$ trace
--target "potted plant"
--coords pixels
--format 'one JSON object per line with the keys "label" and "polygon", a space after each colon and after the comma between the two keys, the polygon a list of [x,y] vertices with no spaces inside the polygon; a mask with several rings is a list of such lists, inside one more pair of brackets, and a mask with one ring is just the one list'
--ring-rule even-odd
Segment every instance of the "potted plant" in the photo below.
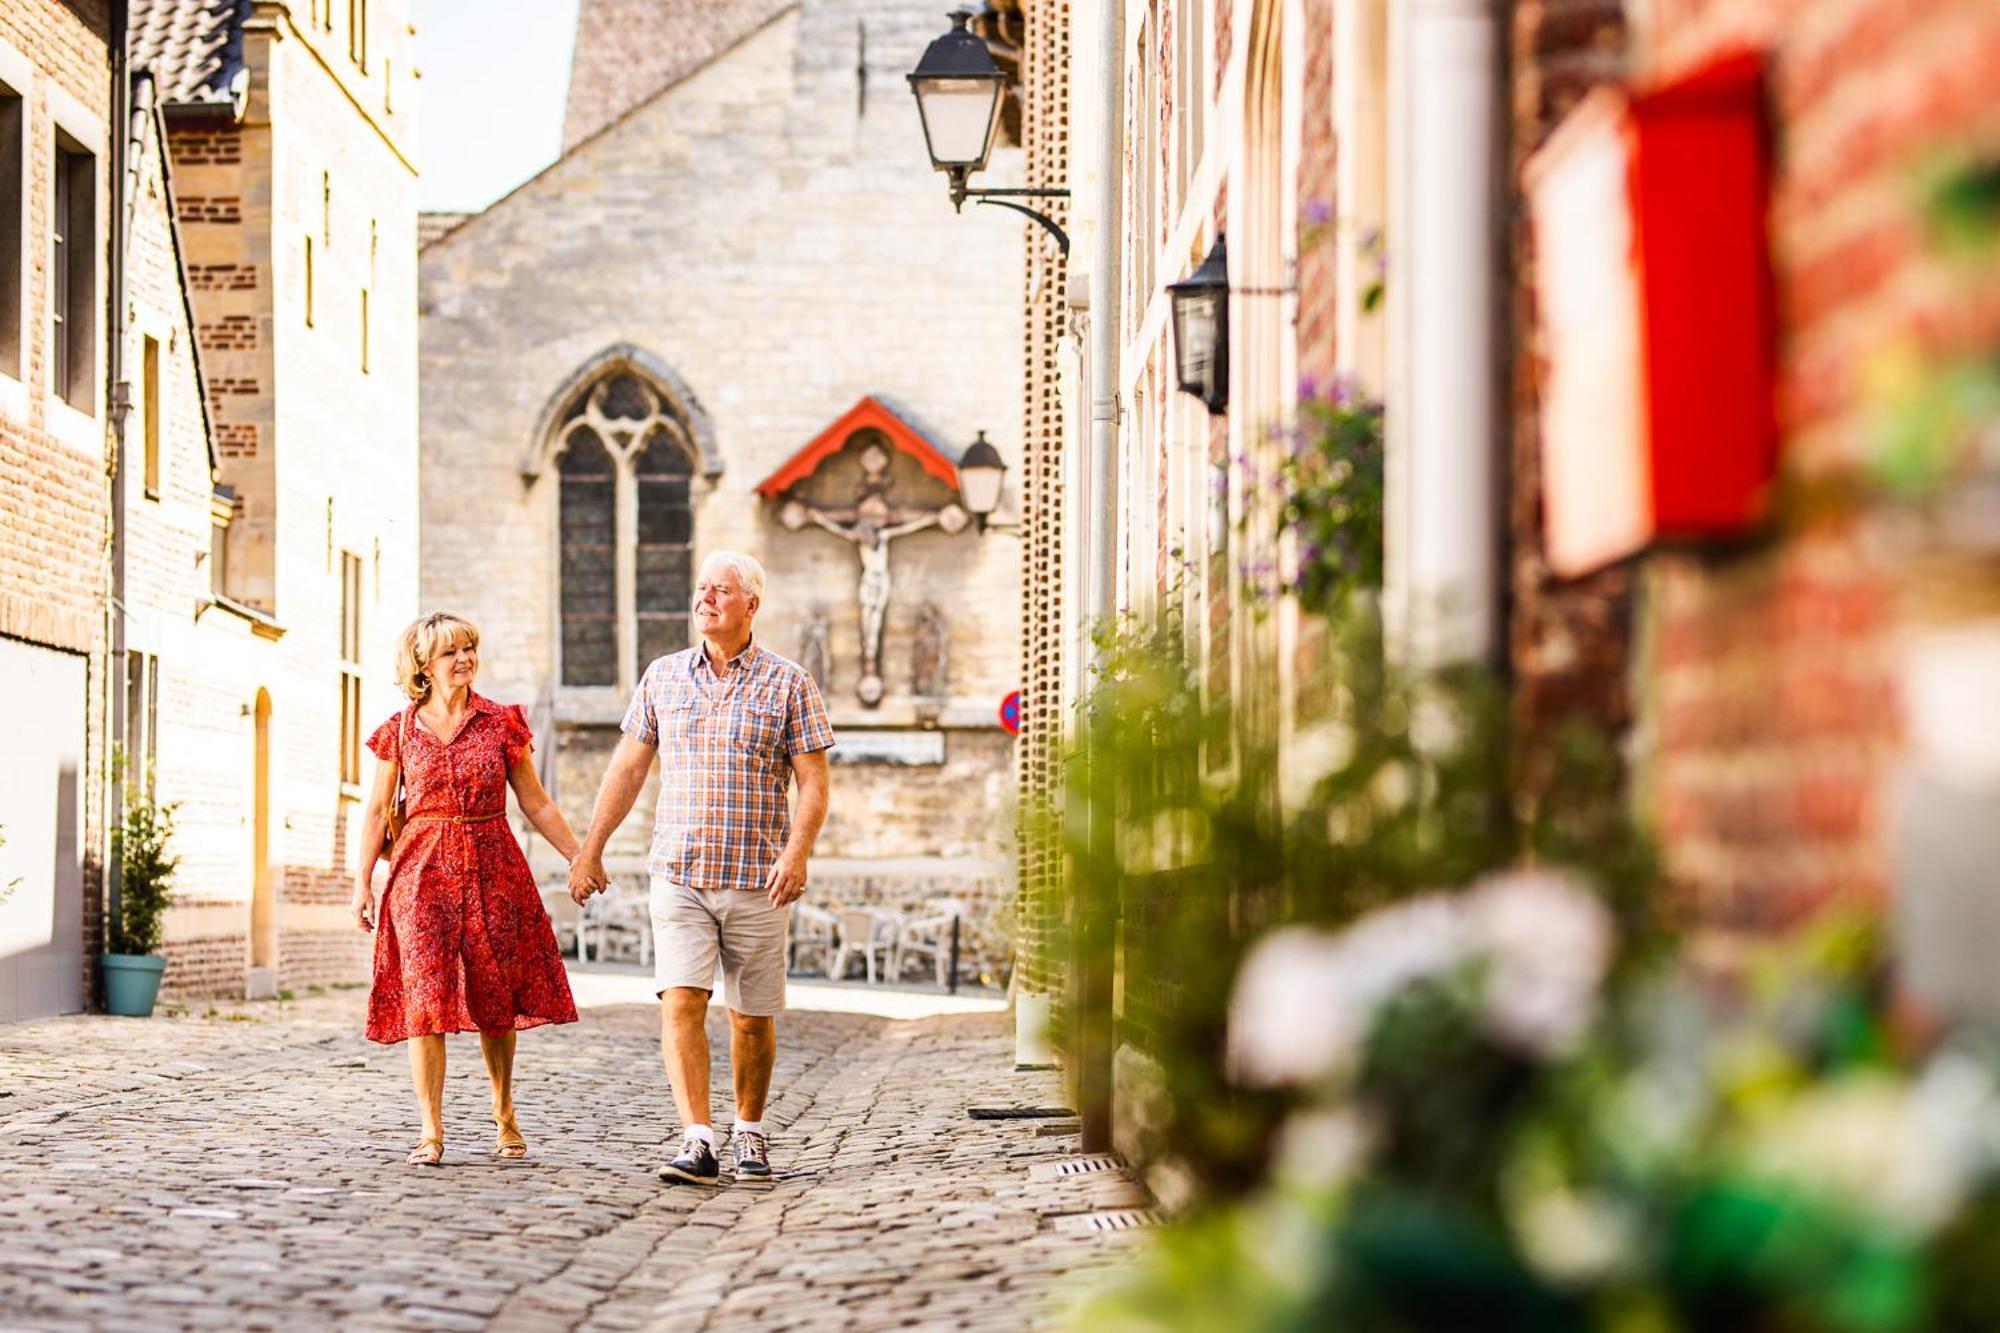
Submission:
{"label": "potted plant", "polygon": [[153,1010],[167,959],[154,953],[160,942],[163,915],[169,902],[178,858],[168,852],[177,805],[159,805],[148,784],[128,784],[123,818],[114,836],[114,850],[120,868],[121,884],[118,909],[107,925],[108,952],[99,956],[107,1011],[115,1015],[149,1017]]}

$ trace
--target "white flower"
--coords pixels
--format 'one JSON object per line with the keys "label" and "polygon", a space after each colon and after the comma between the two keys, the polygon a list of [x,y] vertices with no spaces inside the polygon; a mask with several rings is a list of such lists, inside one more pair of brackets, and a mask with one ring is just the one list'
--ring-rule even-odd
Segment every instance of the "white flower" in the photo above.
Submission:
{"label": "white flower", "polygon": [[1238,981],[1230,1009],[1229,1065],[1236,1080],[1248,1086],[1281,1086],[1333,1075],[1349,1065],[1380,1004],[1412,981],[1443,974],[1467,961],[1471,945],[1458,906],[1448,898],[1429,894],[1370,915],[1338,936],[1301,928],[1284,929],[1266,938],[1250,953]]}
{"label": "white flower", "polygon": [[1742,1148],[1745,1164],[1754,1171],[1820,1197],[1838,1200],[1883,1220],[1907,1236],[1923,1237],[1947,1221],[1961,1204],[1965,1182],[1921,1115],[1912,1089],[1888,1075],[1866,1074],[1811,1088],[1765,1118],[1745,1136]]}
{"label": "white flower", "polygon": [[1487,960],[1482,1022],[1496,1039],[1544,1057],[1570,1050],[1587,1029],[1611,951],[1612,929],[1609,913],[1593,895],[1572,881],[1546,873],[1522,872],[1493,877],[1465,895],[1425,894],[1372,913],[1336,936],[1298,927],[1274,932],[1251,952],[1238,979],[1230,1010],[1229,1069],[1246,1086],[1284,1086],[1338,1075],[1351,1064],[1383,1004],[1413,983],[1447,976],[1477,960]]}
{"label": "white flower", "polygon": [[1544,1057],[1569,1053],[1586,1032],[1595,1012],[1597,994],[1612,956],[1613,924],[1609,911],[1597,896],[1575,881],[1547,872],[1526,871],[1503,874],[1487,879],[1470,891],[1465,904],[1482,952],[1491,960],[1483,990],[1485,1024],[1497,1038]]}

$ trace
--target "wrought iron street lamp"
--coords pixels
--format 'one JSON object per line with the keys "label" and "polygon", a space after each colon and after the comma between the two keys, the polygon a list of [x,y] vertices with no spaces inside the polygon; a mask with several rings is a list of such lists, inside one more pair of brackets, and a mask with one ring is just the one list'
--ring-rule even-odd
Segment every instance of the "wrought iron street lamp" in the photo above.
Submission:
{"label": "wrought iron street lamp", "polygon": [[907,75],[917,106],[933,168],[949,175],[951,202],[960,211],[965,200],[1011,209],[1036,221],[1054,236],[1066,260],[1069,250],[1068,236],[1052,218],[1009,199],[1023,197],[1068,198],[1067,189],[1035,188],[972,189],[966,183],[971,174],[985,169],[1000,127],[1005,78],[982,39],[967,29],[971,13],[962,9],[950,13],[951,29],[930,43],[915,69]]}
{"label": "wrought iron street lamp", "polygon": [[1190,275],[1166,287],[1170,298],[1179,389],[1201,399],[1212,415],[1224,413],[1228,403],[1229,293],[1225,240],[1220,234],[1206,258]]}
{"label": "wrought iron street lamp", "polygon": [[999,452],[986,438],[982,429],[972,444],[968,446],[957,465],[963,507],[971,514],[982,532],[986,529],[990,517],[996,508],[1006,466]]}

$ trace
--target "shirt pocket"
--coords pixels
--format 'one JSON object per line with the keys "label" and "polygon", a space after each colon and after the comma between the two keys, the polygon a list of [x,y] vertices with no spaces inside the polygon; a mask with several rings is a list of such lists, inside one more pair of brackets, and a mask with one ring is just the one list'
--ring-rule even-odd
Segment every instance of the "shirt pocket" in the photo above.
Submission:
{"label": "shirt pocket", "polygon": [[781,701],[758,698],[747,699],[736,711],[732,726],[732,741],[739,751],[761,758],[774,759],[779,756],[784,731],[784,709]]}
{"label": "shirt pocket", "polygon": [[690,694],[668,699],[656,714],[660,735],[660,750],[664,753],[685,753],[696,748],[703,714],[699,699]]}

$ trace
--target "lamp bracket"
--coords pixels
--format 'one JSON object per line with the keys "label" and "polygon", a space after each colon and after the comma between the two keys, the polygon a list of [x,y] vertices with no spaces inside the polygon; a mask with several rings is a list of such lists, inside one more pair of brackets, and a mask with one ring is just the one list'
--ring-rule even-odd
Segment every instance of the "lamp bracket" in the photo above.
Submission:
{"label": "lamp bracket", "polygon": [[1009,200],[1016,198],[1070,198],[1070,191],[1059,188],[1015,188],[971,189],[966,184],[966,174],[962,169],[950,172],[950,197],[955,209],[962,211],[963,202],[969,198],[977,203],[1006,208],[1021,214],[1036,222],[1053,236],[1066,262],[1070,253],[1069,239],[1063,228],[1051,218],[1040,212]]}

